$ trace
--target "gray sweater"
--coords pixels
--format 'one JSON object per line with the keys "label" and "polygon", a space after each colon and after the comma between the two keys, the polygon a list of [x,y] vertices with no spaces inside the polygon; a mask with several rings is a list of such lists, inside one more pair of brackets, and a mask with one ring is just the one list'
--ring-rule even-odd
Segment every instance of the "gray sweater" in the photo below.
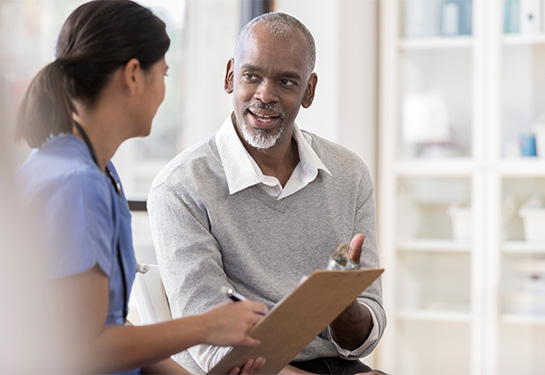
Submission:
{"label": "gray sweater", "polygon": [[[379,268],[376,238],[374,193],[373,184],[367,167],[355,154],[340,146],[307,132],[311,135],[313,148],[333,176],[320,171],[316,179],[300,191],[281,200],[275,199],[255,185],[229,196],[225,173],[217,148],[214,136],[177,156],[155,178],[148,199],[148,206],[154,242],[162,277],[174,317],[188,316],[205,312],[225,300],[220,287],[230,286],[250,299],[264,303],[270,308],[297,286],[303,276],[310,274],[313,270],[325,268],[328,258],[341,243],[348,243],[355,234],[362,233],[366,236],[361,259],[362,267]],[[193,373],[201,373],[210,369],[225,355],[228,349],[201,345],[179,355],[175,359]],[[380,278],[358,298],[375,312],[380,338],[387,322],[381,300]],[[339,356],[336,350],[323,331],[295,359],[305,360],[321,357]],[[366,356],[375,348],[376,342],[361,355]]]}

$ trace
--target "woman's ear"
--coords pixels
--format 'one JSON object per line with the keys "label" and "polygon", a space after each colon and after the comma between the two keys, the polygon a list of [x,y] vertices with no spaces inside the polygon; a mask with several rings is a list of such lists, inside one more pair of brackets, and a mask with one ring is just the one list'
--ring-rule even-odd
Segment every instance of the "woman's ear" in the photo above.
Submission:
{"label": "woman's ear", "polygon": [[231,58],[228,62],[226,68],[226,72],[224,82],[224,90],[230,95],[233,91],[234,68],[234,58]]}
{"label": "woman's ear", "polygon": [[312,103],[314,99],[316,86],[317,86],[317,82],[318,78],[316,73],[312,73],[308,81],[306,89],[304,95],[302,103],[303,108],[309,108]]}
{"label": "woman's ear", "polygon": [[142,84],[142,69],[139,60],[135,58],[133,58],[126,63],[123,69],[122,74],[124,85],[128,88],[128,93],[132,96],[136,94],[139,85]]}

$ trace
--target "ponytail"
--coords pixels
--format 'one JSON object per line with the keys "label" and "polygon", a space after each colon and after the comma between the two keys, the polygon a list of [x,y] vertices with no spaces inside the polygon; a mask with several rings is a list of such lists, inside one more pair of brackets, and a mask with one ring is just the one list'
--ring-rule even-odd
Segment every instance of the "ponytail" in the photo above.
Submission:
{"label": "ponytail", "polygon": [[73,124],[72,113],[75,112],[75,108],[67,93],[66,86],[66,77],[64,65],[66,64],[63,60],[58,59],[44,67],[34,78],[25,92],[17,112],[15,134],[15,138],[18,142],[24,138],[30,147],[39,147],[52,135],[56,135],[60,133],[71,133]]}

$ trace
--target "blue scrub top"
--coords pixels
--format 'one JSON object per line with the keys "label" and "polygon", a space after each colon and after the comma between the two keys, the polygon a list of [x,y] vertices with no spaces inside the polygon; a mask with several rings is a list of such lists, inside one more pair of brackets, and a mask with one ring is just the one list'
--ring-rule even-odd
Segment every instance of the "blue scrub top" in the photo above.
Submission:
{"label": "blue scrub top", "polygon": [[[117,194],[109,177],[103,174],[94,162],[86,145],[81,139],[69,134],[63,134],[49,138],[39,149],[34,149],[18,171],[18,177],[24,200],[38,220],[39,227],[43,229],[42,238],[47,261],[47,276],[51,279],[61,278],[78,274],[88,270],[98,264],[109,279],[109,304],[106,325],[124,325],[123,308],[125,301],[122,277],[117,251],[117,241],[119,241],[126,278],[127,293],[130,293],[136,270],[136,263],[132,241],[131,224],[131,215],[121,186],[121,197]],[[119,177],[111,161],[108,166],[120,186]],[[139,368],[127,373],[140,373]]]}

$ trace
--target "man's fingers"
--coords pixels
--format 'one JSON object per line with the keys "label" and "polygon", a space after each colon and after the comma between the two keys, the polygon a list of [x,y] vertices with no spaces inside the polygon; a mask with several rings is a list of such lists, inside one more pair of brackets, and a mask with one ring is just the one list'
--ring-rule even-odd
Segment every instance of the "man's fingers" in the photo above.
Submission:
{"label": "man's fingers", "polygon": [[352,261],[353,261],[358,264],[360,263],[362,245],[363,245],[365,238],[366,237],[362,234],[358,234],[353,237],[353,238],[350,243],[348,255]]}

